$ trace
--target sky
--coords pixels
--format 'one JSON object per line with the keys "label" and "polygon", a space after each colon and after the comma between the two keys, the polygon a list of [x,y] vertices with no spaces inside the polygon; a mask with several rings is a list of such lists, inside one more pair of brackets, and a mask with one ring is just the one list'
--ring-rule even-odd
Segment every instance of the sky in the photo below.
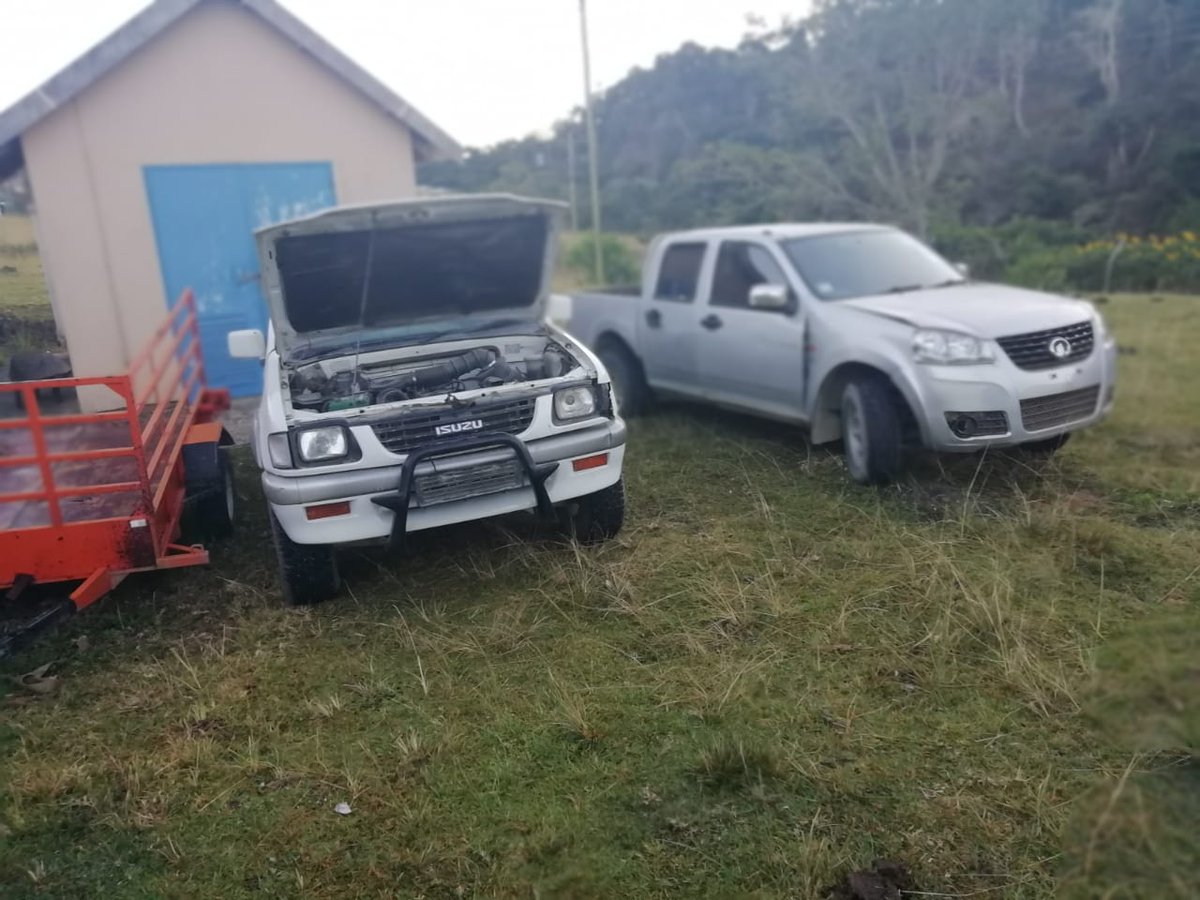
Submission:
{"label": "sky", "polygon": [[[583,100],[578,0],[281,0],[282,4],[466,146],[483,146],[545,130]],[[735,46],[748,29],[747,16],[753,14],[775,27],[786,17],[800,18],[809,10],[810,0],[588,0],[594,90],[617,83],[632,67],[651,65],[656,57],[691,40],[704,46]],[[147,0],[0,0],[0,32],[6,36],[0,51],[0,111],[25,95],[143,8]]]}

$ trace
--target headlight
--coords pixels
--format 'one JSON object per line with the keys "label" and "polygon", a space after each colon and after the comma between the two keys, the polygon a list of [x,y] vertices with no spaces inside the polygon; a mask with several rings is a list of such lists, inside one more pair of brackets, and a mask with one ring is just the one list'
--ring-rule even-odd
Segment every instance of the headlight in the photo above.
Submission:
{"label": "headlight", "polygon": [[594,390],[589,386],[565,388],[555,393],[553,410],[555,419],[566,421],[571,421],[596,415],[596,400]]}
{"label": "headlight", "polygon": [[919,363],[947,365],[963,365],[993,363],[995,356],[989,342],[961,333],[937,330],[920,330],[914,335],[912,345],[913,358]]}
{"label": "headlight", "polygon": [[316,462],[332,460],[346,457],[349,453],[349,443],[347,431],[342,425],[307,429],[297,433],[296,444],[300,458],[305,462]]}

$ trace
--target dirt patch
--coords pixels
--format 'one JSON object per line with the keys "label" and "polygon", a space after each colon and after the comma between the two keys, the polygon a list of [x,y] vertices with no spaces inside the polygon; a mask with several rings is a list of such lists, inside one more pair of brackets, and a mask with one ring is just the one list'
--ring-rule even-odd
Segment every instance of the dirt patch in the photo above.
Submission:
{"label": "dirt patch", "polygon": [[900,900],[904,892],[916,890],[907,867],[902,863],[892,860],[881,859],[873,862],[870,868],[849,873],[830,891],[829,896],[833,900]]}

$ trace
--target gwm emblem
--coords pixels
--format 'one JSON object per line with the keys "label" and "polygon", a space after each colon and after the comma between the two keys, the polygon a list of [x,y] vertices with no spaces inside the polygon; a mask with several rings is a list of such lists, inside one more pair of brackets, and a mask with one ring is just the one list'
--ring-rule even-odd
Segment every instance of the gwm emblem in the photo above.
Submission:
{"label": "gwm emblem", "polygon": [[435,431],[435,436],[445,436],[470,431],[481,430],[484,426],[483,420],[476,419],[436,426]]}
{"label": "gwm emblem", "polygon": [[1063,337],[1059,337],[1052,340],[1049,344],[1048,349],[1053,356],[1059,359],[1065,359],[1072,353],[1072,345],[1070,341]]}

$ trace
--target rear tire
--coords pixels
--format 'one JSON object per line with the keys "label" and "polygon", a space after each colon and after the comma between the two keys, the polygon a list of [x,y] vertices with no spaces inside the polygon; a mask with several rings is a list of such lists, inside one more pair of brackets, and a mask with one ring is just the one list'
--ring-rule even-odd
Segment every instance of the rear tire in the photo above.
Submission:
{"label": "rear tire", "polygon": [[187,541],[202,542],[227,539],[233,535],[236,512],[236,494],[232,465],[228,451],[214,443],[189,445],[184,449],[185,487],[185,513],[183,519],[182,531]]}
{"label": "rear tire", "polygon": [[289,606],[305,606],[320,603],[333,598],[340,591],[341,583],[334,548],[329,545],[302,545],[291,540],[273,513],[269,512],[274,542],[279,565],[281,586],[284,602]]}
{"label": "rear tire", "polygon": [[645,413],[649,404],[649,391],[640,362],[621,344],[611,340],[602,344],[597,354],[610,375],[614,396],[619,414],[625,417],[635,417]]}
{"label": "rear tire", "polygon": [[561,524],[567,534],[583,544],[598,544],[616,537],[623,525],[625,514],[625,495],[623,479],[619,479],[615,484],[601,490],[570,501],[562,511]]}
{"label": "rear tire", "polygon": [[900,470],[902,459],[902,425],[894,390],[889,382],[881,376],[863,375],[854,377],[844,388],[841,405],[843,439],[847,466],[852,478],[860,484],[879,485],[889,483]]}
{"label": "rear tire", "polygon": [[1069,432],[1054,437],[1038,441],[1029,442],[1019,445],[1019,450],[1023,453],[1030,456],[1045,458],[1051,457],[1067,443],[1071,436]]}

